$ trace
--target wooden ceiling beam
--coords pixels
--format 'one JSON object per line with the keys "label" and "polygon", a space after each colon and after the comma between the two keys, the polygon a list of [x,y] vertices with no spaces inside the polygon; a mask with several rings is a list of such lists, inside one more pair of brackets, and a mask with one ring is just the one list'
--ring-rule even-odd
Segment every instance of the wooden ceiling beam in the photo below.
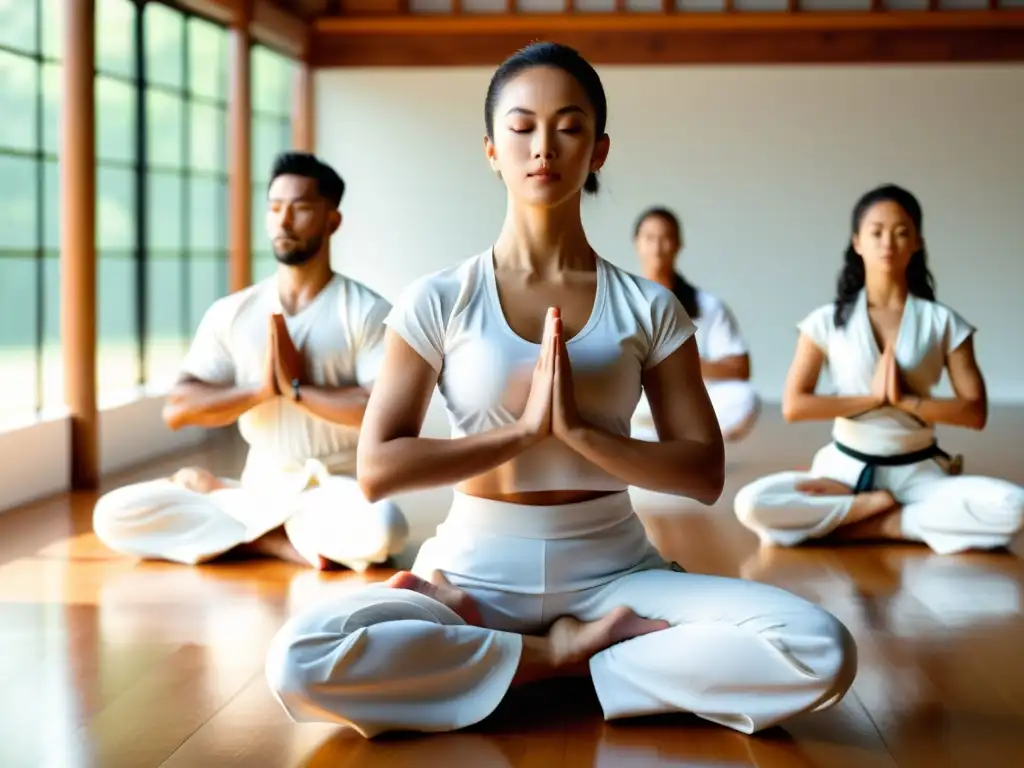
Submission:
{"label": "wooden ceiling beam", "polygon": [[310,60],[317,67],[375,66],[454,66],[495,65],[517,49],[536,39],[552,39],[575,47],[596,64],[775,64],[1024,61],[1024,10],[944,12],[826,12],[770,13],[742,12],[687,14],[633,13],[619,14],[399,15],[320,18],[313,23]]}
{"label": "wooden ceiling beam", "polygon": [[246,24],[252,39],[296,59],[306,59],[309,54],[309,25],[300,17],[272,0],[169,0],[172,4],[227,25]]}

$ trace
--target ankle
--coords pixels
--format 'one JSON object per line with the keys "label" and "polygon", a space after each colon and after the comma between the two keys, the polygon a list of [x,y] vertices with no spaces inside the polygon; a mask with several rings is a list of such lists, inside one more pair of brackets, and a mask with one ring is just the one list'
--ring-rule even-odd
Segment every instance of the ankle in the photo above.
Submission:
{"label": "ankle", "polygon": [[519,686],[561,676],[562,666],[554,643],[546,636],[521,635],[522,641],[522,653],[517,671],[513,681],[513,686]]}

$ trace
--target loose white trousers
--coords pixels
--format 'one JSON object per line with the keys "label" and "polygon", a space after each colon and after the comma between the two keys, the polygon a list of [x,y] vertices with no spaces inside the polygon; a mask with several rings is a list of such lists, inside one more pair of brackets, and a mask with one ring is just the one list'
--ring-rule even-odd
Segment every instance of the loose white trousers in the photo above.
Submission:
{"label": "loose white trousers", "polygon": [[[875,488],[889,491],[901,505],[901,533],[907,540],[923,542],[940,555],[976,549],[990,549],[1008,546],[1024,527],[1024,489],[1005,480],[977,475],[951,475],[933,459],[902,466],[879,466],[875,468]],[[826,536],[844,524],[856,497],[852,495],[809,495],[795,489],[798,483],[813,478],[828,478],[853,488],[865,464],[841,452],[832,442],[818,451],[808,472],[786,471],[762,477],[739,489],[734,500],[734,511],[742,524],[757,534],[763,543],[791,546]],[[904,435],[848,420],[837,420],[835,437],[855,450],[868,455],[896,455],[920,450],[922,437],[911,432]],[[922,435],[930,443],[931,435]]]}
{"label": "loose white trousers", "polygon": [[857,652],[849,631],[831,614],[799,597],[772,586],[735,579],[678,572],[655,552],[625,492],[584,503],[552,507],[528,507],[456,495],[449,516],[422,548],[413,571],[426,578],[436,569],[477,599],[486,627],[470,626],[444,605],[416,592],[371,585],[328,600],[290,619],[275,637],[268,652],[266,672],[271,689],[293,720],[333,722],[351,726],[368,738],[394,730],[430,732],[457,730],[486,718],[505,697],[520,661],[523,634],[542,634],[558,616],[572,615],[584,621],[596,620],[617,606],[627,606],[643,617],[669,621],[670,628],[622,642],[591,657],[590,671],[606,719],[683,711],[749,734],[838,701],[853,682]]}
{"label": "loose white trousers", "polygon": [[202,494],[164,478],[125,486],[102,496],[94,510],[94,530],[98,538],[113,551],[146,559],[160,559],[186,564],[206,562],[281,526],[297,551],[312,564],[321,557],[360,571],[403,550],[408,534],[408,523],[399,508],[389,500],[369,504],[353,478],[328,474],[315,466],[298,490],[292,476],[285,482],[242,483],[224,478],[227,487]]}

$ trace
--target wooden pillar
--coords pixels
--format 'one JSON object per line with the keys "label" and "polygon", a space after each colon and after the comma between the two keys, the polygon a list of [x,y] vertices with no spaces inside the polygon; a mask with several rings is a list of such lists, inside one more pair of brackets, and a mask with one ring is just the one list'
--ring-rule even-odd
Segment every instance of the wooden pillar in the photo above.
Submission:
{"label": "wooden pillar", "polygon": [[299,61],[296,66],[293,87],[292,126],[293,148],[300,151],[315,152],[315,108],[314,73],[308,61]]}
{"label": "wooden pillar", "polygon": [[61,330],[65,380],[65,397],[71,419],[71,482],[74,489],[96,489],[99,481],[99,427],[96,388],[97,325],[96,320],[96,183],[94,82],[95,60],[95,0],[63,0],[64,18],[64,60],[62,68],[62,96],[60,154],[61,244]]}
{"label": "wooden pillar", "polygon": [[229,262],[228,267],[229,291],[234,292],[249,286],[252,281],[252,188],[251,165],[251,119],[250,12],[249,3],[242,2],[242,8],[233,20],[230,28],[229,159]]}

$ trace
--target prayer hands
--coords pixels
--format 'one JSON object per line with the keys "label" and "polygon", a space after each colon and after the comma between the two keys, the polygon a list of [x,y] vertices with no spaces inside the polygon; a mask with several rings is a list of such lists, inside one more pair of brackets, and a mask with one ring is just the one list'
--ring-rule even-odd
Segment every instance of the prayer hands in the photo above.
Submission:
{"label": "prayer hands", "polygon": [[886,382],[886,403],[893,406],[899,406],[902,400],[903,394],[898,364],[896,363],[893,345],[889,345],[889,364]]}
{"label": "prayer hands", "polygon": [[555,360],[552,317],[554,310],[549,308],[545,322],[540,351],[533,374],[527,401],[519,421],[528,434],[538,439],[543,439],[551,433],[552,411],[552,395],[554,384]]}
{"label": "prayer hands", "polygon": [[272,347],[275,351],[275,380],[279,392],[288,396],[292,396],[294,379],[301,381],[304,377],[304,361],[302,356],[295,346],[291,338],[283,315],[276,313],[271,316],[273,328],[273,342]]}
{"label": "prayer hands", "polygon": [[880,356],[872,383],[871,393],[879,406],[887,405],[898,406],[903,398],[903,389],[898,365],[895,358],[894,344],[888,343]]}
{"label": "prayer hands", "polygon": [[575,401],[571,368],[565,342],[559,308],[550,308],[547,313],[541,347],[533,374],[530,391],[520,422],[528,434],[539,439],[552,435],[564,439],[581,421]]}
{"label": "prayer hands", "polygon": [[874,399],[877,406],[882,406],[886,404],[889,369],[891,360],[890,347],[887,345],[880,356],[878,360],[871,387],[871,394]]}
{"label": "prayer hands", "polygon": [[260,393],[265,400],[281,394],[277,384],[276,361],[277,360],[275,334],[275,322],[272,315],[268,320],[268,338],[263,377],[260,388]]}
{"label": "prayer hands", "polygon": [[568,353],[566,348],[561,317],[559,309],[555,307],[549,317],[549,322],[552,326],[555,360],[552,406],[552,433],[557,437],[564,440],[581,422],[575,399],[572,372]]}

